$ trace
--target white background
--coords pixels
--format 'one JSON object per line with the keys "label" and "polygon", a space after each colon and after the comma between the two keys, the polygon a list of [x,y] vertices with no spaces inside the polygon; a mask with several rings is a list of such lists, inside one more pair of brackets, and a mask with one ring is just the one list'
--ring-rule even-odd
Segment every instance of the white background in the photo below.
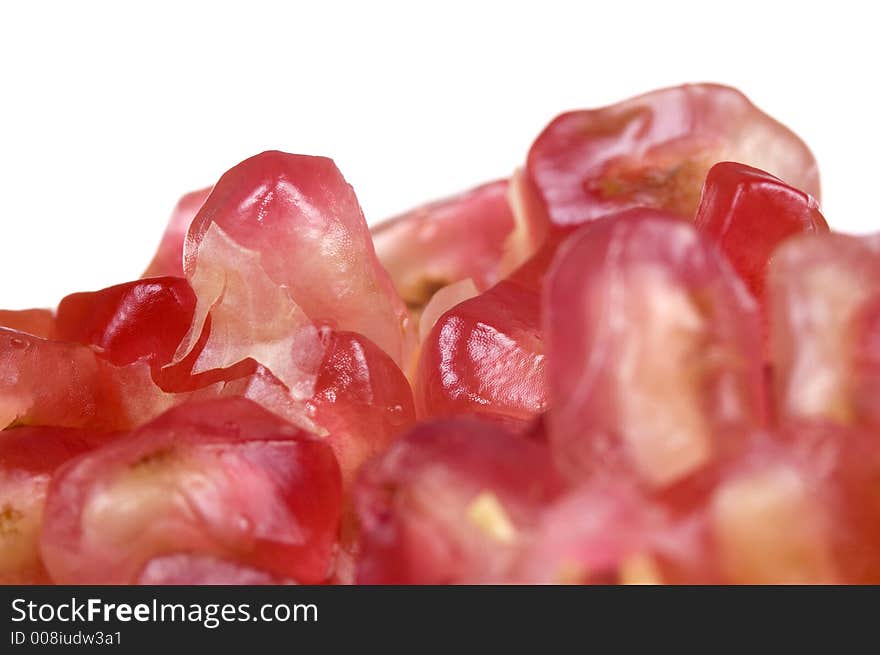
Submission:
{"label": "white background", "polygon": [[825,214],[832,226],[851,231],[880,230],[877,196],[880,152],[876,20],[864,13],[872,3],[825,2],[821,9],[799,3],[735,2],[515,2],[344,3],[313,0],[309,2],[173,3],[3,2],[0,21],[0,308],[52,305],[67,292],[98,288],[137,277],[150,259],[169,211],[181,193],[209,184],[237,161],[268,148],[332,156],[354,187],[371,222],[428,199],[508,174],[524,157],[531,140],[554,115],[566,109],[607,104],[656,87],[690,81],[718,81],[741,87],[758,105],[800,133],[821,162]]}

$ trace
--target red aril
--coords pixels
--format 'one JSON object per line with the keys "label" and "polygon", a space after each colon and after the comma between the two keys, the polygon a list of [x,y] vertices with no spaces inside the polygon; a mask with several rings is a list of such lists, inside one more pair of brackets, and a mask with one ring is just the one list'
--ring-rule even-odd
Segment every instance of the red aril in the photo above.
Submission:
{"label": "red aril", "polygon": [[55,316],[51,310],[41,309],[27,309],[25,310],[0,310],[0,327],[23,332],[47,339],[55,339]]}
{"label": "red aril", "polygon": [[877,481],[880,477],[880,448],[873,433],[860,428],[844,428],[831,422],[795,421],[779,429],[772,440],[757,440],[746,454],[732,460],[722,468],[706,509],[718,561],[726,583],[771,584],[811,583],[876,584],[880,577],[880,506],[877,499]]}
{"label": "red aril", "polygon": [[382,223],[371,229],[377,256],[389,273],[400,296],[412,309],[423,307],[439,288],[470,278],[481,292],[497,282],[506,238],[515,226],[508,200],[508,184],[506,179],[486,184],[458,195],[433,202]]}
{"label": "red aril", "polygon": [[658,583],[663,581],[648,540],[653,530],[666,528],[667,523],[662,512],[648,500],[624,484],[603,484],[584,485],[565,495],[543,512],[532,539],[516,566],[512,581],[525,584],[605,584]]}
{"label": "red aril", "polygon": [[309,417],[328,434],[326,441],[333,449],[339,461],[345,488],[365,460],[386,449],[401,431],[409,427],[415,420],[412,396],[409,384],[403,374],[390,357],[366,338],[351,332],[336,332],[328,336],[324,359],[319,370],[315,394],[308,402]]}
{"label": "red aril", "polygon": [[804,232],[828,232],[828,226],[819,210],[816,200],[806,193],[788,185],[766,172],[739,163],[723,162],[712,167],[707,175],[695,221],[698,230],[715,241],[756,298],[763,302],[766,272],[771,256],[778,245],[787,237]]}
{"label": "red aril", "polygon": [[458,418],[422,423],[364,467],[355,494],[355,503],[362,532],[362,546],[357,577],[359,584],[426,584],[494,582],[506,580],[541,507],[557,496],[562,488],[545,445],[513,434],[497,423],[475,418]]}
{"label": "red aril", "polygon": [[[190,226],[185,247],[185,271],[199,299],[192,331],[178,355],[185,356],[196,342],[209,311],[212,317],[211,337],[205,347],[206,366],[229,365],[248,354],[267,367],[286,384],[297,386],[295,368],[282,361],[291,349],[312,351],[316,339],[313,324],[358,332],[369,338],[399,363],[403,361],[407,344],[407,311],[375,254],[366,223],[353,191],[330,159],[269,151],[243,161],[222,176]],[[231,348],[226,343],[249,342],[251,353],[245,344]]]}
{"label": "red aril", "polygon": [[531,420],[547,408],[547,398],[543,333],[540,328],[541,283],[558,245],[558,239],[550,239],[535,255],[506,278],[484,293],[457,304],[439,317],[423,342],[413,387],[418,416],[446,416],[473,413],[503,416],[518,420]]}
{"label": "red aril", "polygon": [[640,209],[601,219],[581,228],[562,247],[547,277],[543,324],[547,340],[550,395],[549,436],[561,465],[573,479],[634,470],[650,487],[661,488],[689,475],[710,461],[724,445],[723,434],[764,423],[760,329],[757,307],[732,269],[693,226],[656,210]]}
{"label": "red aril", "polygon": [[844,424],[853,424],[871,414],[877,415],[876,402],[865,394],[873,374],[870,305],[880,297],[880,246],[876,237],[855,237],[838,234],[814,234],[792,238],[782,245],[773,256],[768,275],[767,291],[770,320],[770,353],[773,372],[775,411],[780,421],[804,419],[829,420]]}
{"label": "red aril", "polygon": [[880,400],[880,238],[831,235],[818,207],[818,176],[812,154],[797,137],[730,88],[703,83],[656,91],[603,109],[565,113],[549,124],[512,177],[420,207],[369,231],[352,189],[330,159],[266,151],[231,168],[214,187],[181,198],[145,278],[93,292],[72,294],[50,310],[0,311],[0,582],[83,584],[546,583],[880,583]]}
{"label": "red aril", "polygon": [[479,295],[479,291],[469,277],[441,288],[434,293],[423,309],[419,317],[419,343],[424,342],[441,316],[449,310],[463,302]]}
{"label": "red aril", "polygon": [[361,465],[370,458],[384,451],[401,433],[416,421],[410,386],[404,375],[389,356],[367,339],[354,333],[339,332],[327,335],[327,348],[317,379],[315,395],[307,404],[308,415],[319,429],[327,433],[326,440],[337,456],[347,497],[344,509],[340,539],[332,580],[336,584],[352,584],[355,576],[355,560],[358,550],[358,528],[351,504],[350,491]]}
{"label": "red aril", "polygon": [[79,344],[46,340],[24,333],[0,328],[0,429],[18,425],[39,425],[88,428],[98,430],[116,430],[129,429],[157,415],[177,401],[157,387],[152,380],[148,363],[140,362],[118,367],[100,357],[89,347]]}
{"label": "red aril", "polygon": [[508,415],[517,418],[531,418],[546,408],[543,339],[539,329],[540,315],[538,293],[510,280],[504,280],[486,292],[456,305],[439,318],[423,343],[414,384],[416,407],[420,416],[445,416],[475,412],[485,412]]}
{"label": "red aril", "polygon": [[684,218],[692,219],[699,200],[701,186],[708,170],[718,161],[739,161],[767,171],[819,199],[819,183],[816,162],[807,147],[795,134],[756,108],[744,95],[732,88],[710,84],[695,84],[658,90],[600,109],[569,112],[554,119],[535,141],[528,155],[525,180],[519,191],[526,196],[518,204],[527,214],[524,220],[535,244],[540,242],[548,228],[586,222],[610,213],[641,206],[662,209]]}
{"label": "red aril", "polygon": [[519,561],[513,581],[534,583],[813,584],[840,583],[869,583],[876,580],[880,530],[877,526],[876,478],[880,470],[880,449],[862,434],[819,425],[801,424],[775,436],[757,432],[742,439],[745,446],[714,461],[700,472],[701,481],[657,494],[632,486],[633,476],[595,478],[566,495],[543,511],[534,535]]}
{"label": "red aril", "polygon": [[247,400],[234,398],[178,406],[140,429],[69,463],[57,472],[50,485],[41,540],[42,557],[52,578],[61,584],[122,584],[135,582],[151,559],[178,554],[194,554],[220,558],[276,576],[306,583],[318,583],[327,577],[339,525],[341,490],[339,467],[329,446]]}
{"label": "red aril", "polygon": [[253,360],[246,360],[229,368],[215,369],[199,375],[188,375],[185,369],[180,371],[165,369],[160,381],[186,391],[192,399],[238,396],[248,398],[304,429],[328,435],[328,441],[339,459],[345,481],[349,480],[362,461],[386,446],[395,435],[415,420],[411,388],[403,373],[385,352],[360,334],[323,329],[319,336],[322,359],[316,371],[314,393],[306,398],[298,398],[268,369]]}
{"label": "red aril", "polygon": [[826,544],[831,562],[830,568],[836,582],[852,584],[877,584],[880,579],[880,504],[877,497],[877,481],[880,477],[880,446],[873,428],[867,429],[863,427],[846,428],[832,422],[812,421],[793,421],[779,430],[778,439],[809,475],[808,485],[815,500],[806,511],[821,518],[823,532],[812,536],[813,542]]}
{"label": "red aril", "polygon": [[72,294],[64,298],[59,305],[57,315],[57,331],[59,339],[94,346],[103,357],[119,367],[143,360],[156,369],[170,361],[191,324],[195,305],[195,295],[185,279],[177,277],[158,277],[121,284],[98,291]]}
{"label": "red aril", "polygon": [[861,305],[854,318],[853,333],[855,344],[852,360],[854,369],[855,384],[853,386],[854,394],[854,413],[864,422],[874,427],[880,426],[880,294],[873,294],[872,298]]}
{"label": "red aril", "polygon": [[838,579],[833,557],[831,513],[827,491],[808,466],[789,454],[764,448],[737,462],[723,477],[708,502],[708,521],[724,582],[735,584],[828,584]]}
{"label": "red aril", "polygon": [[183,268],[183,253],[186,234],[193,219],[208,197],[213,188],[209,187],[189,193],[181,197],[174,209],[153,259],[142,276],[143,278],[166,276],[182,277],[184,273]]}
{"label": "red aril", "polygon": [[50,581],[41,560],[38,548],[39,533],[42,523],[44,502],[51,475],[64,462],[95,447],[99,443],[113,437],[79,430],[49,427],[21,427],[14,429],[0,431],[0,584],[46,584]]}

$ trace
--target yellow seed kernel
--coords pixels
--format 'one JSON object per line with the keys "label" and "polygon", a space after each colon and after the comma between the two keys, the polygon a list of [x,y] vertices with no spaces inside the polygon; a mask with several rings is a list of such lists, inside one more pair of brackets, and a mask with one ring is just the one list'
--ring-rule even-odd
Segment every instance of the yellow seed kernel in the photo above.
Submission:
{"label": "yellow seed kernel", "polygon": [[661,574],[653,557],[647,554],[639,553],[627,557],[623,562],[620,568],[620,580],[621,584],[630,585],[658,585],[663,583]]}
{"label": "yellow seed kernel", "polygon": [[477,496],[470,504],[466,510],[468,519],[479,528],[488,536],[501,543],[511,543],[515,538],[516,530],[500,502],[492,492],[484,491]]}

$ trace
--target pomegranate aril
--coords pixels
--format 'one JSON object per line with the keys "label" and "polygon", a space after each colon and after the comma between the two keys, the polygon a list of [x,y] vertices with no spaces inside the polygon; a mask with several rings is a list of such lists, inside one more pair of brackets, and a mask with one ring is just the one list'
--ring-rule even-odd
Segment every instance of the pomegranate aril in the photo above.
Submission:
{"label": "pomegranate aril", "polygon": [[543,322],[548,344],[548,373],[552,409],[548,415],[550,439],[561,465],[574,480],[633,469],[650,487],[664,487],[700,469],[725,446],[724,434],[764,422],[760,331],[757,307],[734,272],[693,226],[657,210],[640,209],[596,221],[580,229],[563,245],[547,280]]}
{"label": "pomegranate aril", "polygon": [[155,558],[182,552],[221,558],[277,576],[307,583],[321,582],[328,574],[340,517],[341,485],[338,465],[330,447],[244,398],[232,398],[179,406],[139,429],[70,463],[55,474],[48,493],[40,548],[48,572],[58,583],[133,583],[145,565]]}
{"label": "pomegranate aril", "polygon": [[877,496],[877,481],[880,477],[880,444],[876,437],[876,428],[863,426],[849,427],[826,421],[794,421],[780,429],[778,435],[780,442],[809,471],[809,486],[819,494],[821,506],[811,508],[810,512],[824,516],[828,534],[821,537],[831,544],[836,581],[853,584],[877,584],[880,580],[880,503]]}
{"label": "pomegranate aril", "polygon": [[50,581],[40,558],[38,543],[42,522],[44,502],[51,475],[64,462],[113,437],[85,431],[50,427],[21,427],[14,429],[0,431],[0,584],[44,584]]}
{"label": "pomegranate aril", "polygon": [[209,187],[185,194],[178,202],[173,211],[154,257],[142,277],[147,278],[151,277],[170,276],[182,277],[184,273],[183,268],[183,255],[185,238],[191,222],[208,197],[213,188]]}
{"label": "pomegranate aril", "polygon": [[359,583],[431,584],[506,581],[541,507],[559,495],[562,488],[545,445],[513,434],[496,423],[471,417],[440,420],[420,424],[363,469],[354,497],[362,534],[362,546],[357,577]]}
{"label": "pomegranate aril", "polygon": [[601,109],[570,112],[555,118],[536,140],[529,152],[524,183],[519,191],[527,197],[517,204],[528,213],[524,220],[537,243],[550,227],[585,222],[610,213],[641,206],[663,209],[684,218],[693,218],[705,174],[714,163],[726,160],[739,161],[766,170],[816,198],[820,197],[817,167],[810,151],[795,134],[756,108],[745,96],[731,88],[706,83],[657,90]]}
{"label": "pomegranate aril", "polygon": [[504,251],[505,241],[515,225],[508,201],[508,184],[506,179],[486,184],[458,195],[433,202],[377,225],[372,231],[377,256],[389,273],[399,294],[410,307],[417,310],[426,304],[439,288],[469,278],[481,292],[499,281],[499,267]]}
{"label": "pomegranate aril", "polygon": [[513,581],[547,583],[651,583],[698,584],[863,583],[878,580],[878,507],[873,489],[880,469],[880,449],[863,433],[848,433],[829,426],[801,424],[775,436],[760,432],[739,437],[745,446],[716,460],[701,472],[702,480],[656,494],[642,487],[635,475],[595,478],[571,492],[544,510],[533,537],[518,564]]}
{"label": "pomegranate aril", "polygon": [[45,309],[28,309],[24,310],[0,310],[0,327],[23,332],[46,339],[53,339],[56,335],[55,316],[52,311]]}
{"label": "pomegranate aril", "polygon": [[178,401],[157,387],[151,378],[149,365],[142,361],[118,367],[100,357],[89,347],[79,344],[47,340],[23,333],[0,328],[0,429],[18,425],[37,425],[86,428],[100,430],[116,430],[129,429],[155,416]]}
{"label": "pomegranate aril", "polygon": [[522,554],[512,576],[512,581],[528,584],[579,584],[658,583],[662,581],[648,541],[653,524],[660,524],[664,515],[633,489],[623,484],[600,483],[580,487],[562,497],[543,512],[528,546]]}
{"label": "pomegranate aril", "polygon": [[351,332],[337,332],[328,336],[325,356],[318,373],[315,394],[308,402],[309,417],[328,434],[326,441],[333,449],[339,461],[346,488],[364,461],[385,449],[398,435],[415,421],[412,393],[406,378],[390,357],[366,338]]}
{"label": "pomegranate aril", "polygon": [[705,84],[663,89],[603,109],[565,113],[546,127],[513,177],[426,205],[373,228],[374,245],[353,191],[330,159],[266,152],[235,165],[215,186],[181,198],[146,275],[141,280],[64,298],[56,314],[48,310],[0,311],[0,582],[189,584],[398,583],[880,583],[880,442],[880,238],[831,235],[819,210],[816,164],[803,142],[731,88]]}
{"label": "pomegranate aril", "polygon": [[414,383],[414,395],[419,416],[443,416],[485,412],[510,416],[519,419],[528,419],[543,411],[546,405],[543,339],[540,330],[539,293],[512,280],[504,280],[486,292],[456,305],[437,320],[423,343]]}
{"label": "pomegranate aril", "polygon": [[[269,151],[245,160],[223,174],[190,226],[185,247],[185,271],[198,297],[197,319],[188,346],[192,345],[209,310],[214,316],[211,333],[236,338],[235,332],[260,323],[290,324],[289,333],[306,339],[307,321],[364,334],[399,363],[403,361],[408,342],[406,309],[375,255],[367,226],[353,191],[330,159]],[[275,368],[280,362],[263,361],[257,352],[253,356],[288,384],[288,376]],[[258,295],[252,299],[247,283],[258,277]],[[247,335],[260,344],[273,335]],[[235,302],[223,310],[231,293]]]}
{"label": "pomegranate aril", "polygon": [[339,461],[346,498],[332,582],[336,584],[352,584],[355,577],[355,562],[359,548],[357,523],[351,502],[351,490],[357,473],[365,461],[382,452],[405,430],[416,421],[411,389],[404,375],[389,356],[363,336],[345,331],[327,335],[327,350],[318,375],[315,394],[307,406],[308,416],[319,429],[327,432],[326,441],[334,451]]}
{"label": "pomegranate aril", "polygon": [[788,185],[772,175],[746,165],[732,162],[722,162],[712,167],[707,175],[695,220],[698,230],[715,241],[757,299],[763,300],[766,272],[773,251],[786,237],[805,232],[828,232],[828,226],[819,210],[816,200],[806,193]]}
{"label": "pomegranate aril", "polygon": [[[770,356],[773,369],[775,412],[779,421],[803,419],[831,420],[843,424],[852,424],[867,416],[878,416],[877,401],[870,397],[870,381],[876,373],[871,361],[871,305],[880,295],[880,241],[875,237],[856,237],[839,234],[824,235],[804,235],[787,240],[774,254],[768,273],[767,298],[770,321]],[[862,379],[869,383],[862,387]]]}
{"label": "pomegranate aril", "polygon": [[828,508],[805,472],[785,462],[770,462],[732,476],[721,483],[711,499],[709,509],[712,532],[719,549],[718,557],[726,582],[737,584],[826,584],[835,580],[835,575],[830,542]]}
{"label": "pomegranate aril", "polygon": [[[872,434],[816,422],[796,422],[771,433],[758,432],[740,438],[744,445],[735,455],[722,457],[699,485],[692,485],[685,496],[660,498],[665,507],[672,509],[677,522],[685,519],[703,535],[689,552],[680,552],[669,582],[705,582],[715,580],[728,584],[856,583],[877,582],[879,572],[880,536],[875,486],[880,472],[880,450]],[[691,562],[707,562],[703,570],[693,568]]]}
{"label": "pomegranate aril", "polygon": [[790,583],[876,583],[880,577],[880,535],[876,483],[880,473],[880,447],[871,431],[845,428],[828,422],[798,421],[782,427],[775,433],[754,441],[746,453],[729,461],[720,469],[715,486],[706,505],[708,521],[719,567],[725,583],[771,584]]}
{"label": "pomegranate aril", "polygon": [[467,278],[438,289],[424,307],[419,317],[419,343],[426,341],[433,327],[444,313],[463,302],[479,295],[479,291],[470,278]]}
{"label": "pomegranate aril", "polygon": [[528,421],[547,409],[547,397],[543,335],[540,324],[541,284],[561,240],[556,237],[547,241],[542,248],[506,278],[484,293],[457,304],[440,316],[422,343],[413,389],[418,416],[448,416],[475,413],[506,417],[518,421]]}
{"label": "pomegranate aril", "polygon": [[192,321],[195,304],[195,295],[185,279],[178,277],[160,277],[125,283],[94,292],[76,293],[65,297],[59,305],[57,315],[57,334],[59,339],[95,346],[101,355],[118,367],[138,361],[146,361],[156,369],[170,361]]}
{"label": "pomegranate aril", "polygon": [[854,319],[853,336],[855,340],[853,362],[855,382],[853,386],[855,394],[854,403],[854,411],[861,421],[869,424],[875,428],[880,427],[880,294],[874,294],[871,299],[861,305]]}
{"label": "pomegranate aril", "polygon": [[186,272],[197,298],[193,320],[172,361],[166,368],[177,384],[186,384],[186,377],[245,365],[249,368],[256,362],[266,367],[287,387],[294,398],[303,401],[312,395],[318,366],[323,355],[323,345],[315,325],[291,296],[288,289],[269,278],[263,267],[263,259],[260,253],[237,244],[217,224],[212,223],[200,240],[196,264]]}

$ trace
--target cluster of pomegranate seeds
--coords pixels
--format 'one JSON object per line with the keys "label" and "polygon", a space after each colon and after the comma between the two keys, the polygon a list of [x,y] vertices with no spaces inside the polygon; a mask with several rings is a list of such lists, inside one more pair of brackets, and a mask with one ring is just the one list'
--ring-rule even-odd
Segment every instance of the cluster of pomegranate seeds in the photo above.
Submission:
{"label": "cluster of pomegranate seeds", "polygon": [[330,159],[266,151],[231,168],[214,186],[182,197],[144,277],[96,291],[68,294],[55,310],[0,311],[0,583],[242,584],[387,583],[880,583],[880,239],[831,233],[820,210],[817,165],[803,141],[732,88],[689,84],[653,92],[606,108],[565,113],[547,125],[512,176],[404,213],[369,230],[353,190]]}

